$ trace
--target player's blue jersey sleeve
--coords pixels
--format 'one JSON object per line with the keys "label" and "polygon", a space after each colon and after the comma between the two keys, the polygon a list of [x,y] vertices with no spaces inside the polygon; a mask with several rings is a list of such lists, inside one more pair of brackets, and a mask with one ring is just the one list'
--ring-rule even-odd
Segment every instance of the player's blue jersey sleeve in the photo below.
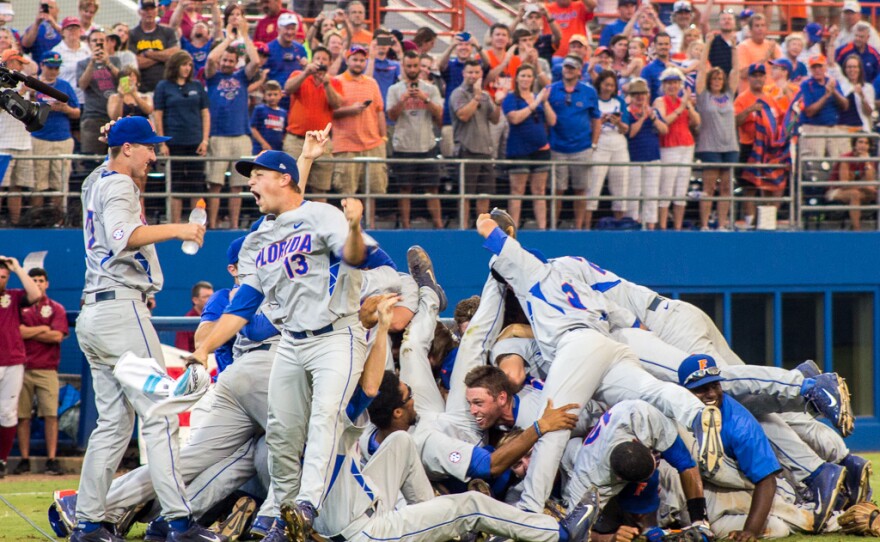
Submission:
{"label": "player's blue jersey sleeve", "polygon": [[363,263],[358,267],[362,269],[374,269],[378,267],[385,266],[390,267],[396,271],[398,270],[397,266],[388,254],[378,246],[367,246],[367,257]]}
{"label": "player's blue jersey sleeve", "polygon": [[677,436],[672,445],[666,450],[661,452],[661,457],[669,463],[674,468],[679,472],[695,467],[696,465],[681,437]]}
{"label": "player's blue jersey sleeve", "polygon": [[353,422],[365,411],[372,402],[373,398],[368,396],[363,390],[363,388],[358,384],[346,408],[346,416]]}
{"label": "player's blue jersey sleeve", "polygon": [[488,480],[491,474],[491,450],[477,446],[476,445],[473,449],[470,463],[467,472],[467,476],[474,478],[478,478]]}
{"label": "player's blue jersey sleeve", "polygon": [[500,228],[496,227],[486,239],[483,246],[496,255],[500,255],[502,249],[508,237]]}
{"label": "player's blue jersey sleeve", "polygon": [[781,467],[761,426],[750,412],[733,398],[725,394],[722,403],[722,443],[724,447],[725,454],[736,460],[739,468],[752,483],[756,483],[768,476],[780,471]]}
{"label": "player's blue jersey sleeve", "polygon": [[264,296],[261,292],[247,284],[243,284],[223,313],[230,314],[249,320],[252,318],[264,300]]}
{"label": "player's blue jersey sleeve", "polygon": [[245,326],[240,332],[244,336],[253,341],[261,342],[280,334],[280,332],[268,318],[265,314],[260,313],[255,315]]}
{"label": "player's blue jersey sleeve", "polygon": [[447,390],[451,389],[451,377],[457,357],[458,347],[457,347],[450,351],[442,361],[440,371],[440,378],[443,385]]}
{"label": "player's blue jersey sleeve", "polygon": [[200,317],[200,322],[215,322],[220,318],[229,304],[230,300],[229,298],[230,288],[225,288],[217,291],[210,297],[206,304]]}

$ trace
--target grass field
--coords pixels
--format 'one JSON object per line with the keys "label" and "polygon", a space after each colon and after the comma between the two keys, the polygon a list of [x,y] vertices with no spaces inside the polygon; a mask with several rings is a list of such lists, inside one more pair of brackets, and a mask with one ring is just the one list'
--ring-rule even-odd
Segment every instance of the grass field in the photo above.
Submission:
{"label": "grass field", "polygon": [[[60,476],[28,475],[26,476],[10,476],[0,481],[0,495],[47,533],[53,534],[47,519],[47,509],[51,501],[53,491],[57,489],[75,489],[78,484],[79,475]],[[44,536],[31,526],[6,504],[0,501],[0,541],[46,540]],[[862,537],[837,535],[824,535],[822,536],[794,536],[783,539],[792,542],[803,540],[814,542],[834,542],[846,540],[866,540]],[[144,525],[137,523],[129,535],[129,540],[142,540]],[[880,475],[875,471],[872,480],[872,487],[880,489]],[[880,453],[866,454],[880,469]]]}

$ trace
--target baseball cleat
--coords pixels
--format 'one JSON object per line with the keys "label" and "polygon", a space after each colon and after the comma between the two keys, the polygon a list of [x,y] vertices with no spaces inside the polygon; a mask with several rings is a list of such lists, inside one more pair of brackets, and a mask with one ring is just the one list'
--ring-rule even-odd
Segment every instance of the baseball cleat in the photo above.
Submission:
{"label": "baseball cleat", "polygon": [[124,539],[116,535],[106,528],[102,526],[97,529],[87,533],[83,530],[79,529],[74,530],[71,535],[69,541],[72,542],[124,542]]}
{"label": "baseball cleat", "polygon": [[273,517],[273,522],[270,528],[262,538],[263,542],[288,542],[288,537],[284,527],[279,521],[274,521]]}
{"label": "baseball cleat", "polygon": [[716,406],[706,406],[694,421],[692,429],[699,446],[699,466],[707,475],[714,475],[718,470],[722,462],[724,452],[721,437],[721,412]]}
{"label": "baseball cleat", "polygon": [[145,542],[164,542],[169,536],[170,528],[167,521],[161,516],[148,523],[144,537]]}
{"label": "baseball cleat", "polygon": [[251,527],[249,532],[252,538],[260,539],[266,537],[276,522],[274,517],[258,515],[255,519]]}
{"label": "baseball cleat", "polygon": [[285,528],[290,542],[308,542],[314,520],[317,516],[317,511],[311,503],[305,502],[298,502],[291,505],[286,503],[281,506],[281,515],[282,519],[286,524]]}
{"label": "baseball cleat", "polygon": [[516,238],[516,225],[510,214],[504,210],[496,207],[490,211],[490,216],[498,225],[501,230],[510,237]]}
{"label": "baseball cleat", "polygon": [[592,526],[594,525],[599,513],[598,494],[595,488],[590,488],[583,496],[568,515],[560,521],[560,527],[568,533],[570,542],[588,542]]}
{"label": "baseball cleat", "polygon": [[66,538],[71,535],[71,531],[61,518],[58,509],[57,503],[52,502],[49,507],[47,512],[48,518],[48,522],[58,538]]}
{"label": "baseball cleat", "polygon": [[236,501],[229,516],[220,523],[216,532],[224,536],[231,542],[235,542],[246,532],[257,509],[255,500],[251,497],[243,496]]}
{"label": "baseball cleat", "polygon": [[846,381],[835,373],[824,373],[816,376],[814,385],[803,393],[804,400],[830,421],[839,429],[843,437],[847,437],[852,433],[854,424],[850,400],[850,395]]}
{"label": "baseball cleat", "polygon": [[221,534],[215,533],[193,521],[188,529],[183,531],[170,530],[167,538],[167,542],[228,542],[227,538]]}
{"label": "baseball cleat", "polygon": [[447,298],[444,291],[437,281],[435,276],[432,262],[428,254],[422,247],[416,245],[409,248],[407,252],[407,260],[409,271],[419,287],[428,287],[435,291],[438,297],[440,313],[447,308]]}
{"label": "baseball cleat", "polygon": [[147,503],[142,503],[127,509],[121,516],[116,524],[116,531],[118,535],[124,538],[128,533],[138,518],[140,513],[145,509]]}
{"label": "baseball cleat", "polygon": [[[53,504],[58,518],[63,524],[67,528],[68,532],[72,532],[77,527],[76,512],[77,493],[76,490],[58,490],[53,493]],[[50,506],[50,520],[52,515],[52,509]]]}
{"label": "baseball cleat", "polygon": [[805,378],[811,378],[815,379],[822,371],[814,361],[808,359],[797,366],[795,369],[801,372]]}
{"label": "baseball cleat", "polygon": [[821,532],[833,511],[839,494],[845,487],[846,469],[842,466],[829,463],[825,463],[803,481],[812,494],[812,502],[816,505],[813,514],[813,532],[817,533]]}
{"label": "baseball cleat", "polygon": [[849,454],[840,463],[846,470],[845,485],[848,501],[847,507],[862,502],[870,500],[871,495],[870,478],[872,474],[872,466],[871,461],[857,455]]}

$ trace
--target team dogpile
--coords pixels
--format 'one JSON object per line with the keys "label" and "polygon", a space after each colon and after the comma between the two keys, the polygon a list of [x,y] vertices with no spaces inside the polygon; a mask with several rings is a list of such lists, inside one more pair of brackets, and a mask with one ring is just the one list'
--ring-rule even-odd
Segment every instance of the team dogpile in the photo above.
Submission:
{"label": "team dogpile", "polygon": [[[514,221],[501,209],[478,217],[475,238],[491,256],[482,293],[457,304],[454,330],[437,320],[448,303],[427,251],[416,245],[409,250],[404,271],[360,227],[364,207],[356,199],[345,199],[341,208],[302,199],[310,166],[322,154],[329,130],[309,132],[299,160],[275,150],[236,164],[266,218],[229,247],[227,266],[237,286],[214,293],[202,316],[188,374],[199,375],[209,353],[214,352],[221,372],[211,390],[195,403],[190,443],[177,449],[177,417],[152,408],[158,400],[146,386],[137,386],[124,366],[165,364],[144,301],[162,287],[162,273],[153,243],[176,239],[202,242],[204,229],[197,225],[143,225],[135,179],[155,156],[151,146],[162,141],[144,119],[125,118],[109,129],[110,158],[85,181],[83,196],[87,269],[83,311],[77,324],[80,345],[91,365],[99,420],[88,444],[79,491],[57,491],[48,515],[57,533],[76,542],[117,542],[138,522],[147,522],[146,541],[212,541],[257,537],[269,541],[429,541],[490,539],[538,542],[748,540],[799,533],[847,532],[880,536],[877,506],[870,503],[870,462],[849,452],[843,439],[855,429],[845,380],[807,360],[792,370],[742,363],[706,313],[685,302],[665,298],[577,254],[551,259],[518,241]],[[113,479],[138,413],[149,464]],[[205,390],[184,381],[175,391],[182,404]]]}

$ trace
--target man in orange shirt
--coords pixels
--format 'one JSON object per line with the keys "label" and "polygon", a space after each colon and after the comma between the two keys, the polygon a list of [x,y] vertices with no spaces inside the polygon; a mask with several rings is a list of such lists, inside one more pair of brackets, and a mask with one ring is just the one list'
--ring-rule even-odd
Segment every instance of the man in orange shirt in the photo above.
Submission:
{"label": "man in orange shirt", "polygon": [[[380,163],[371,164],[366,168],[364,163],[337,163],[334,169],[333,187],[342,194],[355,194],[362,185],[365,168],[369,181],[369,193],[374,194],[385,194],[388,185],[386,153],[387,129],[381,92],[376,81],[363,73],[366,69],[368,50],[355,44],[349,51],[347,61],[348,70],[334,79],[341,83],[343,98],[341,106],[333,111],[334,127],[332,138],[334,158],[372,157],[382,159]],[[368,219],[369,227],[375,227],[375,204],[369,206],[370,210]]]}
{"label": "man in orange shirt", "polygon": [[366,9],[363,3],[359,0],[353,0],[348,4],[346,12],[351,29],[351,44],[368,47],[372,41],[373,35],[365,21],[366,17]]}
{"label": "man in orange shirt", "polygon": [[[774,98],[764,91],[766,78],[766,68],[764,62],[758,62],[746,68],[748,87],[738,95],[734,103],[735,117],[740,143],[740,163],[746,163],[752,152],[756,133],[756,120],[763,107],[758,101],[766,102],[770,107],[777,122],[781,122],[783,113]],[[751,228],[754,222],[755,210],[755,201],[748,201],[743,204],[746,226]],[[754,197],[757,192],[756,188],[744,187],[744,194],[748,197]]]}
{"label": "man in orange shirt", "polygon": [[571,37],[577,34],[585,35],[589,37],[588,22],[593,19],[593,12],[597,4],[596,0],[556,0],[552,2],[548,2],[545,6],[549,16],[545,23],[544,34],[551,34],[549,24],[555,20],[561,31],[561,37],[558,48],[554,51],[553,56],[562,59],[568,54],[568,44]]}
{"label": "man in orange shirt", "polygon": [[783,56],[778,42],[766,38],[768,29],[766,18],[761,14],[754,14],[749,20],[750,37],[737,46],[738,61],[740,68],[740,80],[738,92],[742,93],[750,86],[748,72],[750,66],[757,63],[763,63],[767,68],[769,62]]}
{"label": "man in orange shirt", "polygon": [[[283,151],[295,157],[301,154],[307,131],[322,130],[333,121],[333,112],[342,105],[342,84],[339,80],[328,77],[327,70],[331,62],[331,54],[325,47],[317,47],[312,52],[312,62],[300,71],[294,71],[285,83],[284,90],[290,97],[291,104],[289,108],[287,130],[283,145]],[[313,162],[307,181],[308,192],[322,194],[330,190],[334,166],[326,161],[333,151],[332,141],[326,144],[323,156]]]}

